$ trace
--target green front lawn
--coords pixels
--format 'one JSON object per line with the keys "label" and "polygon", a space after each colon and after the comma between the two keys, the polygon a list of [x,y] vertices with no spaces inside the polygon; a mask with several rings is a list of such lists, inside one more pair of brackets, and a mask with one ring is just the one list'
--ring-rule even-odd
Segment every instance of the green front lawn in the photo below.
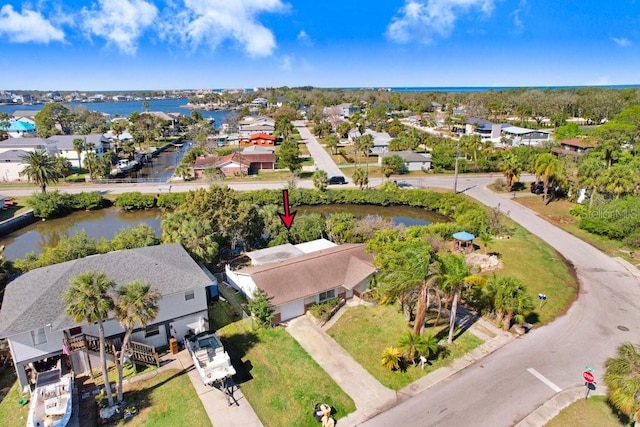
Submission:
{"label": "green front lawn", "polygon": [[[496,276],[513,276],[521,280],[527,287],[529,293],[536,303],[535,312],[528,320],[532,324],[538,325],[548,323],[566,311],[577,295],[578,283],[571,266],[566,263],[563,257],[547,244],[514,223],[507,221],[514,231],[509,239],[495,239],[488,245],[488,251],[498,253],[504,267],[495,271]],[[547,294],[547,300],[540,306],[538,298],[539,293]]]}
{"label": "green front lawn", "polygon": [[0,384],[3,390],[8,389],[7,394],[0,394],[0,418],[2,426],[11,427],[21,427],[25,425],[27,420],[29,408],[29,404],[21,406],[17,403],[24,397],[30,398],[29,396],[20,394],[19,385],[16,379],[15,374],[5,367],[0,370]]}
{"label": "green front lawn", "polygon": [[355,404],[326,373],[283,328],[262,329],[255,331],[250,331],[243,320],[224,326],[218,331],[237,371],[236,381],[263,424],[270,426],[319,426],[313,415],[313,407],[315,403],[327,403],[337,411],[334,417],[338,419],[356,410]]}
{"label": "green front lawn", "polygon": [[[422,370],[419,366],[408,365],[405,371],[392,371],[382,366],[380,362],[384,348],[391,346],[396,346],[401,335],[410,330],[403,316],[396,306],[378,305],[370,307],[360,306],[348,309],[329,330],[328,332],[352,357],[381,383],[385,386],[395,390],[399,390],[436,369],[448,365],[455,359],[462,356],[481,344],[482,340],[468,332],[463,333],[455,339],[453,344],[446,347],[448,351],[446,357],[435,359]],[[429,326],[425,329],[425,334],[431,334],[443,338],[445,343],[448,330],[447,319],[442,319],[437,327]]]}
{"label": "green front lawn", "polygon": [[128,420],[122,420],[115,425],[122,426],[126,425],[132,427],[140,426],[167,427],[179,426],[204,427],[212,425],[199,397],[196,393],[186,371],[169,370],[160,373],[146,380],[126,384],[124,388],[127,405],[132,405],[136,407],[138,412],[134,417]]}
{"label": "green front lawn", "polygon": [[611,407],[607,402],[606,396],[593,396],[587,400],[581,399],[564,409],[545,426],[548,427],[563,427],[567,426],[584,427],[618,427],[628,425],[629,421],[623,416],[619,416]]}

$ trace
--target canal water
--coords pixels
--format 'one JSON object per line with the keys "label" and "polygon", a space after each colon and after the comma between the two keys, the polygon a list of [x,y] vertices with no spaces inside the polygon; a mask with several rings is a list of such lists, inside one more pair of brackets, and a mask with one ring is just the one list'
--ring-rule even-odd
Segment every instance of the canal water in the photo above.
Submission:
{"label": "canal water", "polygon": [[128,177],[141,182],[166,182],[172,177],[175,169],[180,163],[186,152],[192,147],[192,141],[187,141],[178,145],[173,145],[161,152],[149,162],[144,165],[140,170],[128,174]]}
{"label": "canal water", "polygon": [[[29,251],[39,255],[45,247],[56,245],[62,236],[70,236],[81,231],[85,231],[89,237],[98,239],[102,237],[110,239],[120,230],[134,227],[142,223],[147,224],[155,231],[157,236],[161,236],[161,221],[163,210],[153,209],[144,211],[126,212],[113,207],[95,211],[78,211],[62,218],[39,221],[12,233],[0,239],[0,244],[5,246],[4,253],[5,259],[12,260],[24,257]],[[300,206],[295,208],[299,214],[305,214],[318,213],[324,215],[346,212],[361,217],[369,215],[377,215],[387,219],[391,219],[395,224],[414,225],[427,225],[433,222],[440,222],[448,220],[435,213],[419,208],[400,206],[336,205],[323,205],[321,206]]]}

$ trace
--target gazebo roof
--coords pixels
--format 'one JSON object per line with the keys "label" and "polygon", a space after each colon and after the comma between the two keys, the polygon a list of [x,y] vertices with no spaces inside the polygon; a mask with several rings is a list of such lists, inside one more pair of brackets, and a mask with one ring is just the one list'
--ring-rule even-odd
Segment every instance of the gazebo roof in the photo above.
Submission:
{"label": "gazebo roof", "polygon": [[463,232],[458,232],[453,234],[452,237],[457,240],[464,241],[471,241],[476,237],[472,234],[467,232],[461,231]]}

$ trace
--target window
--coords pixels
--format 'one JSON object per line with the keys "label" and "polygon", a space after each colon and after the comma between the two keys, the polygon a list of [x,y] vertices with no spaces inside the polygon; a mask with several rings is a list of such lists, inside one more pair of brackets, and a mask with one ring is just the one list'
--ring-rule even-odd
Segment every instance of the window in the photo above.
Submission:
{"label": "window", "polygon": [[145,338],[151,337],[152,336],[159,335],[160,333],[159,329],[159,325],[152,325],[154,326],[150,326],[145,329]]}
{"label": "window", "polygon": [[325,301],[335,297],[335,289],[333,289],[325,292],[321,292],[319,295],[319,302],[321,303]]}
{"label": "window", "polygon": [[194,299],[194,292],[193,290],[185,293],[185,301],[191,300]]}
{"label": "window", "polygon": [[32,339],[34,345],[38,345],[43,344],[47,342],[47,340],[44,328],[40,328],[34,331],[31,331],[31,335]]}
{"label": "window", "polygon": [[81,326],[79,327],[75,327],[70,329],[69,332],[71,336],[75,336],[81,334],[82,332],[82,328]]}

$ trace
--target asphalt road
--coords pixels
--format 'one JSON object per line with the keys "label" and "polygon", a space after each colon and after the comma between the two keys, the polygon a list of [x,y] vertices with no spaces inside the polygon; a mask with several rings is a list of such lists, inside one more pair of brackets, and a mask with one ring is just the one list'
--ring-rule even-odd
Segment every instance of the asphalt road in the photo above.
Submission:
{"label": "asphalt road", "polygon": [[294,121],[293,123],[300,134],[300,135],[305,142],[310,153],[313,158],[318,169],[322,169],[326,172],[328,177],[335,176],[344,176],[331,157],[320,144],[305,125],[305,121]]}
{"label": "asphalt road", "polygon": [[[579,297],[566,314],[550,324],[533,331],[468,368],[367,422],[365,426],[510,426],[522,419],[560,390],[584,385],[581,374],[587,365],[595,368],[596,382],[601,380],[605,359],[615,354],[616,347],[623,342],[640,343],[640,280],[621,264],[587,244],[541,219],[533,212],[510,200],[511,195],[498,195],[485,188],[496,177],[489,175],[472,176],[460,175],[457,188],[488,206],[497,207],[527,229],[554,247],[575,266],[580,282]],[[97,191],[114,194],[130,191],[158,193],[159,184],[117,184],[119,185],[63,186],[55,188],[66,192]],[[402,179],[413,186],[453,188],[453,175]],[[262,188],[283,189],[287,184],[282,182],[272,183],[256,182],[250,183],[228,184],[238,191]],[[22,187],[3,187],[0,191],[5,196],[28,196],[38,189]],[[172,184],[172,191],[185,191],[210,185],[205,183]],[[299,181],[299,187],[313,188],[311,181]],[[529,262],[524,252],[520,257],[523,263]],[[372,179],[371,186],[378,186],[381,181]]]}
{"label": "asphalt road", "polygon": [[[640,280],[620,263],[589,245],[543,220],[530,210],[505,197],[487,190],[480,179],[471,179],[466,194],[489,206],[498,207],[531,232],[546,241],[574,264],[580,281],[579,296],[567,313],[548,325],[535,330],[483,359],[480,364],[473,365],[421,394],[366,422],[364,426],[510,426],[518,422],[561,390],[584,385],[582,373],[587,365],[595,368],[596,383],[602,379],[605,359],[614,355],[618,345],[625,342],[640,343]],[[523,263],[528,262],[526,252],[520,257]]]}

